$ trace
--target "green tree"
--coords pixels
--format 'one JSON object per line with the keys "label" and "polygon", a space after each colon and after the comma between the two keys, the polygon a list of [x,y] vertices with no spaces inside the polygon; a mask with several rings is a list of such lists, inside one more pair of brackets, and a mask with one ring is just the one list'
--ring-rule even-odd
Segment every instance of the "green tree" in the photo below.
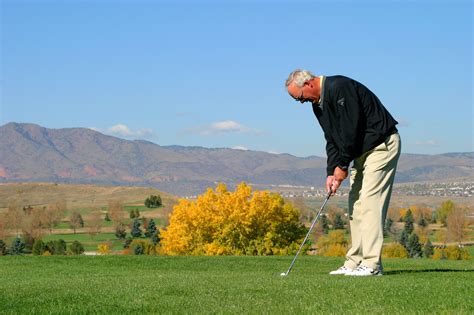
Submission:
{"label": "green tree", "polygon": [[80,255],[84,252],[84,248],[82,244],[79,241],[75,240],[69,247],[69,253],[75,255]]}
{"label": "green tree", "polygon": [[123,223],[119,223],[115,228],[115,236],[119,239],[125,239],[126,235],[126,227]]}
{"label": "green tree", "polygon": [[162,204],[161,196],[157,195],[152,195],[146,199],[144,205],[148,208],[156,208],[161,206]]}
{"label": "green tree", "polygon": [[329,230],[329,222],[326,214],[321,214],[320,219],[320,227],[324,234],[328,234]]}
{"label": "green tree", "polygon": [[388,236],[391,231],[393,224],[393,220],[389,217],[388,217],[385,222],[383,232],[384,236]]}
{"label": "green tree", "polygon": [[421,227],[427,227],[428,225],[428,221],[423,217],[425,216],[421,215],[419,221],[418,220],[418,225]]}
{"label": "green tree", "polygon": [[338,213],[337,213],[334,218],[333,227],[336,230],[340,229],[344,229],[344,222],[341,215]]}
{"label": "green tree", "polygon": [[12,244],[10,248],[10,254],[13,255],[20,255],[24,253],[25,244],[24,243],[21,239],[20,237],[16,237],[12,242]]}
{"label": "green tree", "polygon": [[398,242],[408,250],[408,240],[410,235],[407,231],[406,229],[403,229],[398,238]]}
{"label": "green tree", "polygon": [[151,237],[155,234],[157,229],[156,226],[156,225],[153,219],[150,219],[150,220],[147,225],[146,228],[145,236],[147,237]]}
{"label": "green tree", "polygon": [[145,253],[145,249],[143,244],[141,243],[139,243],[135,245],[133,249],[135,255],[143,255]]}
{"label": "green tree", "polygon": [[419,242],[419,238],[417,234],[416,233],[412,233],[409,237],[408,239],[408,243],[407,250],[410,258],[418,258],[422,257],[423,253],[422,247],[420,243]]}
{"label": "green tree", "polygon": [[424,246],[423,250],[425,258],[431,258],[434,252],[434,247],[430,241],[429,239]]}
{"label": "green tree", "polygon": [[414,220],[412,212],[409,208],[408,210],[403,220],[404,220],[405,224],[404,225],[404,230],[406,230],[408,234],[411,234],[413,232],[414,228]]}
{"label": "green tree", "polygon": [[448,216],[455,208],[455,204],[450,200],[446,200],[448,201],[443,202],[440,207],[436,210],[436,213],[437,221],[445,226],[446,226],[446,220]]}
{"label": "green tree", "polygon": [[160,237],[160,233],[159,231],[155,231],[151,237],[151,240],[153,244],[154,245],[160,244],[159,243],[161,239]]}
{"label": "green tree", "polygon": [[40,239],[37,240],[36,239],[33,245],[32,250],[33,255],[43,255],[46,249],[46,246],[44,242]]}
{"label": "green tree", "polygon": [[140,228],[141,224],[138,218],[135,218],[132,224],[132,226],[131,233],[132,237],[137,238],[142,236],[142,232]]}
{"label": "green tree", "polygon": [[140,217],[140,213],[138,209],[132,209],[130,212],[130,216],[129,214],[130,219],[140,218],[138,217]]}

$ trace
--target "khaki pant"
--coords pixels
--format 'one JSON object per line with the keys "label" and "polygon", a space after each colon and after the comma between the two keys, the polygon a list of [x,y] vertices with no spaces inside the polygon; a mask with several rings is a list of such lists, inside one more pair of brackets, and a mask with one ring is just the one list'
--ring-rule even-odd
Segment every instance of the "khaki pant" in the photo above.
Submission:
{"label": "khaki pant", "polygon": [[382,269],[381,260],[381,255],[383,240],[383,228],[390,200],[395,173],[401,149],[401,143],[399,134],[395,133],[390,136],[382,143],[372,150],[355,159],[351,170],[350,181],[349,204],[349,209],[351,236],[351,247],[348,251],[346,257],[345,267],[353,269],[360,265],[363,265],[376,270]]}

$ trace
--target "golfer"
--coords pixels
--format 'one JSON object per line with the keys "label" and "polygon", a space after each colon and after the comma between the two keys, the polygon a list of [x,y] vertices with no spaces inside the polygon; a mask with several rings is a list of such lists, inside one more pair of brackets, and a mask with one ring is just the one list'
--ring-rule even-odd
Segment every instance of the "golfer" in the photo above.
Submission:
{"label": "golfer", "polygon": [[334,194],[348,176],[350,167],[349,213],[351,234],[351,248],[347,251],[345,264],[338,269],[330,272],[331,275],[369,276],[382,275],[381,255],[383,240],[383,228],[389,204],[395,174],[401,148],[400,138],[396,126],[397,122],[386,109],[376,95],[359,82],[344,76],[314,76],[311,72],[304,70],[296,70],[290,74],[286,82],[286,87],[290,96],[301,103],[310,102],[314,113],[322,128],[326,140],[327,166],[326,189]]}

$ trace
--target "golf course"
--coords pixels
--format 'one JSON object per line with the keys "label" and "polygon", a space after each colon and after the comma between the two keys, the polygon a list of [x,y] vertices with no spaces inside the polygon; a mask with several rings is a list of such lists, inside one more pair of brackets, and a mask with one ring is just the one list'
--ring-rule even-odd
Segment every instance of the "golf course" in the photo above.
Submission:
{"label": "golf course", "polygon": [[23,256],[6,256],[0,259],[0,310],[1,314],[91,314],[127,313],[132,314],[154,313],[167,314],[299,314],[360,313],[383,314],[472,314],[474,310],[472,295],[474,291],[474,266],[472,261],[459,261],[415,259],[385,259],[385,275],[381,277],[359,277],[329,276],[328,272],[341,264],[343,258],[301,256],[288,277],[281,277],[280,272],[285,271],[291,260],[290,256],[272,257],[196,257],[116,256],[51,256],[47,257]]}

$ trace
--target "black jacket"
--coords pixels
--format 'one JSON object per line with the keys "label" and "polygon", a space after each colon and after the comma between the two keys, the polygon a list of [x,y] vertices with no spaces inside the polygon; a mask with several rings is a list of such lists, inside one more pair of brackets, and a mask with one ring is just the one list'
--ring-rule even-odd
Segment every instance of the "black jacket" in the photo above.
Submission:
{"label": "black jacket", "polygon": [[390,135],[397,132],[396,126],[397,122],[385,108],[376,95],[359,82],[343,76],[326,76],[323,82],[323,89],[321,93],[321,105],[313,104],[313,110],[323,130],[327,143],[326,147],[327,157],[327,176],[332,175],[336,166],[348,167],[351,161],[379,145]]}

